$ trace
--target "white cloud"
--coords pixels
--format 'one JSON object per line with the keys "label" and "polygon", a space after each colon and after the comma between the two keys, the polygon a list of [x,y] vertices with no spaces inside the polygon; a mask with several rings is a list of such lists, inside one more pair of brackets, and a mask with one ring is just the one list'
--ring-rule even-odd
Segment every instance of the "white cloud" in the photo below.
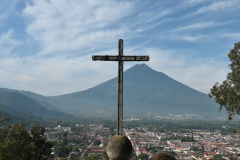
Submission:
{"label": "white cloud", "polygon": [[[44,58],[36,56],[25,58],[5,58],[0,61],[0,72],[1,76],[0,83],[3,87],[21,90],[27,90],[49,96],[50,95],[57,95],[75,92],[90,88],[95,86],[117,76],[117,62],[111,62],[91,61],[91,55],[86,55],[81,57],[68,58],[64,56],[57,56],[50,58]],[[126,50],[127,54],[132,55],[136,54],[143,55],[150,55],[150,61],[145,63],[153,69],[164,73],[176,80],[193,88],[205,93],[208,93],[211,87],[217,82],[222,82],[223,78],[227,75],[228,69],[227,64],[215,58],[201,59],[193,57],[182,56],[184,51],[176,53],[175,51],[164,50],[155,48],[147,48],[143,49],[134,49]],[[104,51],[94,54],[97,55],[107,55],[117,53],[117,49],[113,50]],[[124,69],[126,70],[137,63],[132,62],[130,63],[125,63]]]}
{"label": "white cloud", "polygon": [[10,30],[7,31],[9,32],[3,33],[0,35],[0,48],[1,52],[0,55],[5,56],[3,55],[9,54],[14,47],[19,45],[23,43],[19,40],[13,38],[12,36],[14,32],[11,28]]}
{"label": "white cloud", "polygon": [[27,90],[31,91],[45,95],[57,95],[69,93],[87,89],[116,76],[113,68],[117,69],[117,65],[114,63],[99,63],[91,61],[91,55],[87,55],[82,57],[72,58],[69,59],[61,56],[49,58],[41,58],[36,56],[25,58],[5,58],[0,61],[0,71],[1,77],[0,82],[1,86],[8,88],[16,89],[21,90]]}
{"label": "white cloud", "polygon": [[183,40],[188,41],[194,42],[202,40],[206,38],[206,36],[200,35],[195,36],[187,35],[182,35],[184,36],[179,36],[178,38]]}
{"label": "white cloud", "polygon": [[[15,9],[15,7],[17,3],[17,0],[12,0],[10,1],[0,1],[0,22],[7,19],[11,14],[15,13],[13,12]],[[2,25],[4,24],[0,24],[0,26]]]}
{"label": "white cloud", "polygon": [[171,34],[167,35],[163,34],[159,34],[161,35],[158,35],[158,38],[172,41],[177,41],[181,40],[189,42],[195,42],[193,43],[204,41],[202,40],[207,41],[211,40],[212,39],[207,37],[209,37],[209,35],[195,34],[197,35],[191,34],[193,35],[189,34]]}
{"label": "white cloud", "polygon": [[197,23],[182,27],[179,27],[171,31],[171,32],[175,32],[187,30],[198,29],[207,28],[215,26],[217,26],[222,25],[227,23],[217,23],[213,21],[209,21],[211,22],[203,22]]}
{"label": "white cloud", "polygon": [[230,1],[226,0],[227,1],[222,1],[214,2],[211,4],[207,6],[204,6],[196,11],[196,12],[192,14],[195,15],[208,12],[217,11],[223,11],[227,9],[229,9],[235,6],[238,6],[239,2],[239,0],[234,0]]}
{"label": "white cloud", "polygon": [[223,38],[227,37],[234,38],[238,40],[239,42],[240,37],[240,33],[239,32],[237,33],[223,33],[218,36],[221,37],[225,37]]}
{"label": "white cloud", "polygon": [[207,1],[209,0],[185,0],[184,3],[190,5],[196,5]]}
{"label": "white cloud", "polygon": [[58,52],[66,51],[70,52],[89,48],[92,48],[93,43],[95,47],[101,47],[101,45],[107,41],[110,42],[128,33],[130,31],[126,28],[122,28],[118,21],[123,18],[129,15],[132,11],[133,6],[130,2],[124,1],[89,1],[72,1],[70,2],[66,0],[55,0],[45,1],[47,0],[39,1],[35,0],[32,6],[29,3],[23,13],[27,17],[32,18],[32,20],[28,26],[27,31],[33,38],[43,44],[43,50],[40,54],[50,54]]}
{"label": "white cloud", "polygon": [[[147,14],[147,17],[144,18],[146,18],[148,22],[154,21],[165,16],[175,13],[173,11],[169,9],[166,9],[162,11],[155,13],[157,12],[152,12]],[[141,14],[140,16],[142,16]]]}

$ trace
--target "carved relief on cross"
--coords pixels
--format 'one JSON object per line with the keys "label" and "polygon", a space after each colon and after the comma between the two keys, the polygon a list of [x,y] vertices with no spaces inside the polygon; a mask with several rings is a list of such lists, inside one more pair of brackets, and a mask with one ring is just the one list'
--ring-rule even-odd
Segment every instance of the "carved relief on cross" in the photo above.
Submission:
{"label": "carved relief on cross", "polygon": [[149,61],[150,57],[148,56],[130,56],[132,55],[124,56],[123,53],[123,40],[121,39],[119,39],[118,48],[119,54],[115,56],[109,55],[93,55],[92,58],[93,61],[118,61],[118,117],[117,130],[117,134],[119,135],[123,135],[123,121],[122,123],[123,117],[123,62],[126,61]]}

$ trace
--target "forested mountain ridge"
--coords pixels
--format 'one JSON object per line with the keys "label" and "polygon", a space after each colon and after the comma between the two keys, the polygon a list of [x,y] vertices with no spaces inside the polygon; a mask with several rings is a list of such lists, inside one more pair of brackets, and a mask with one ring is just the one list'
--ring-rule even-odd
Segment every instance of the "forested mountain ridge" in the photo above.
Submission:
{"label": "forested mountain ridge", "polygon": [[32,119],[41,119],[42,117],[47,118],[73,118],[73,116],[59,111],[54,110],[50,110],[45,107],[44,107],[35,101],[28,97],[16,91],[7,90],[9,91],[0,93],[0,110],[4,110],[3,111],[12,115],[16,117],[20,117]]}

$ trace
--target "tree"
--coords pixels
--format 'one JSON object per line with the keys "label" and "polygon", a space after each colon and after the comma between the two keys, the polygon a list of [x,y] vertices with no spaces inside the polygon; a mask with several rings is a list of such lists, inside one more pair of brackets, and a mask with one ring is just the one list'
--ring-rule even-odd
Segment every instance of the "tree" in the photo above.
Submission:
{"label": "tree", "polygon": [[67,139],[63,139],[62,144],[64,146],[66,146],[68,144],[68,140]]}
{"label": "tree", "polygon": [[84,157],[87,157],[88,156],[88,152],[85,152],[84,155]]}
{"label": "tree", "polygon": [[33,126],[31,130],[32,140],[33,144],[34,142],[38,149],[38,156],[36,151],[35,150],[36,155],[36,159],[49,159],[47,158],[51,155],[52,149],[51,150],[52,146],[53,145],[49,142],[47,142],[45,138],[43,138],[45,132],[45,128],[40,126],[41,125],[37,124]]}
{"label": "tree", "polygon": [[109,160],[109,158],[107,154],[106,149],[102,154],[102,158],[105,160]]}
{"label": "tree", "polygon": [[[9,122],[9,118],[7,118],[4,116],[4,112],[0,112],[0,145],[3,139],[2,133],[3,131],[3,127]],[[3,148],[1,146],[0,149],[0,160],[3,160],[4,158],[3,152]]]}
{"label": "tree", "polygon": [[65,145],[65,146],[69,151],[70,153],[73,149],[73,146],[71,145]]}
{"label": "tree", "polygon": [[138,157],[140,158],[138,159],[144,160],[148,158],[148,155],[147,155],[143,153],[141,153]]}
{"label": "tree", "polygon": [[68,134],[68,132],[64,132],[63,135],[64,139],[65,137],[65,140]]}
{"label": "tree", "polygon": [[202,143],[201,150],[202,154],[204,154],[205,150],[204,146],[203,145]]}
{"label": "tree", "polygon": [[157,153],[157,150],[156,149],[152,149],[151,152],[152,153]]}
{"label": "tree", "polygon": [[234,44],[234,48],[232,49],[228,55],[229,58],[232,63],[228,65],[232,71],[233,72],[231,72],[227,74],[227,78],[220,86],[218,82],[217,82],[210,91],[209,96],[210,98],[214,97],[216,102],[220,105],[219,112],[224,106],[229,114],[228,119],[231,121],[235,114],[240,114],[240,42]]}
{"label": "tree", "polygon": [[99,157],[96,155],[92,155],[94,156],[90,156],[85,159],[87,160],[99,160]]}
{"label": "tree", "polygon": [[221,155],[215,155],[213,158],[213,160],[221,160]]}
{"label": "tree", "polygon": [[94,141],[93,146],[98,146],[102,143],[101,142],[98,138],[98,140]]}
{"label": "tree", "polygon": [[77,146],[73,146],[72,148],[73,152],[79,152],[79,150]]}
{"label": "tree", "polygon": [[6,125],[9,121],[10,119],[5,117],[4,114],[4,112],[0,112],[0,128],[1,128]]}
{"label": "tree", "polygon": [[[1,147],[0,151],[2,152],[1,154],[4,160],[5,159],[23,159],[26,157],[26,152],[28,152],[25,147],[29,148],[28,145],[29,143],[31,146],[30,141],[31,137],[26,132],[24,128],[24,125],[20,122],[19,124],[15,124],[9,127],[5,128],[4,129],[1,135]],[[31,147],[33,147],[32,145]],[[24,152],[25,154],[23,154]],[[22,145],[19,145],[20,144]]]}
{"label": "tree", "polygon": [[[39,136],[38,133],[41,133],[35,130],[42,128],[39,124],[39,127],[35,128],[36,124],[32,129],[32,133],[34,133],[34,135],[30,136],[25,130],[25,126],[20,122],[4,128],[0,136],[1,137],[0,142],[1,143],[0,150],[0,154],[3,160],[4,159],[19,160],[23,160],[27,159],[36,160],[40,159],[44,160],[49,158],[51,154],[51,150],[52,146],[50,142],[46,142],[46,140]],[[40,130],[42,135],[45,131],[44,129]]]}
{"label": "tree", "polygon": [[69,151],[66,147],[62,146],[58,146],[60,147],[56,147],[54,151],[56,155],[60,158],[63,158],[68,156],[69,155]]}

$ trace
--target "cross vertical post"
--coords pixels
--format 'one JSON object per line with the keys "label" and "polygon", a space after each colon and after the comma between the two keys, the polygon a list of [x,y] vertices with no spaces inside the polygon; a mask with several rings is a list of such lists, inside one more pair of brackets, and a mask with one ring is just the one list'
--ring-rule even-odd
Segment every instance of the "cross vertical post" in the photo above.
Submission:
{"label": "cross vertical post", "polygon": [[[123,135],[123,120],[122,122],[123,118],[123,63],[125,63],[121,60],[119,61],[118,62],[118,113],[117,130],[117,134],[119,135]],[[118,47],[119,49],[119,57],[122,57],[123,55],[123,40],[121,39],[119,39]]]}
{"label": "cross vertical post", "polygon": [[126,61],[149,61],[150,57],[148,56],[132,56],[134,55],[124,56],[123,53],[123,39],[119,39],[118,44],[118,50],[119,54],[117,56],[109,55],[104,55],[106,56],[100,55],[93,55],[92,58],[93,61],[118,61],[118,112],[117,129],[117,134],[123,136],[123,62]]}

